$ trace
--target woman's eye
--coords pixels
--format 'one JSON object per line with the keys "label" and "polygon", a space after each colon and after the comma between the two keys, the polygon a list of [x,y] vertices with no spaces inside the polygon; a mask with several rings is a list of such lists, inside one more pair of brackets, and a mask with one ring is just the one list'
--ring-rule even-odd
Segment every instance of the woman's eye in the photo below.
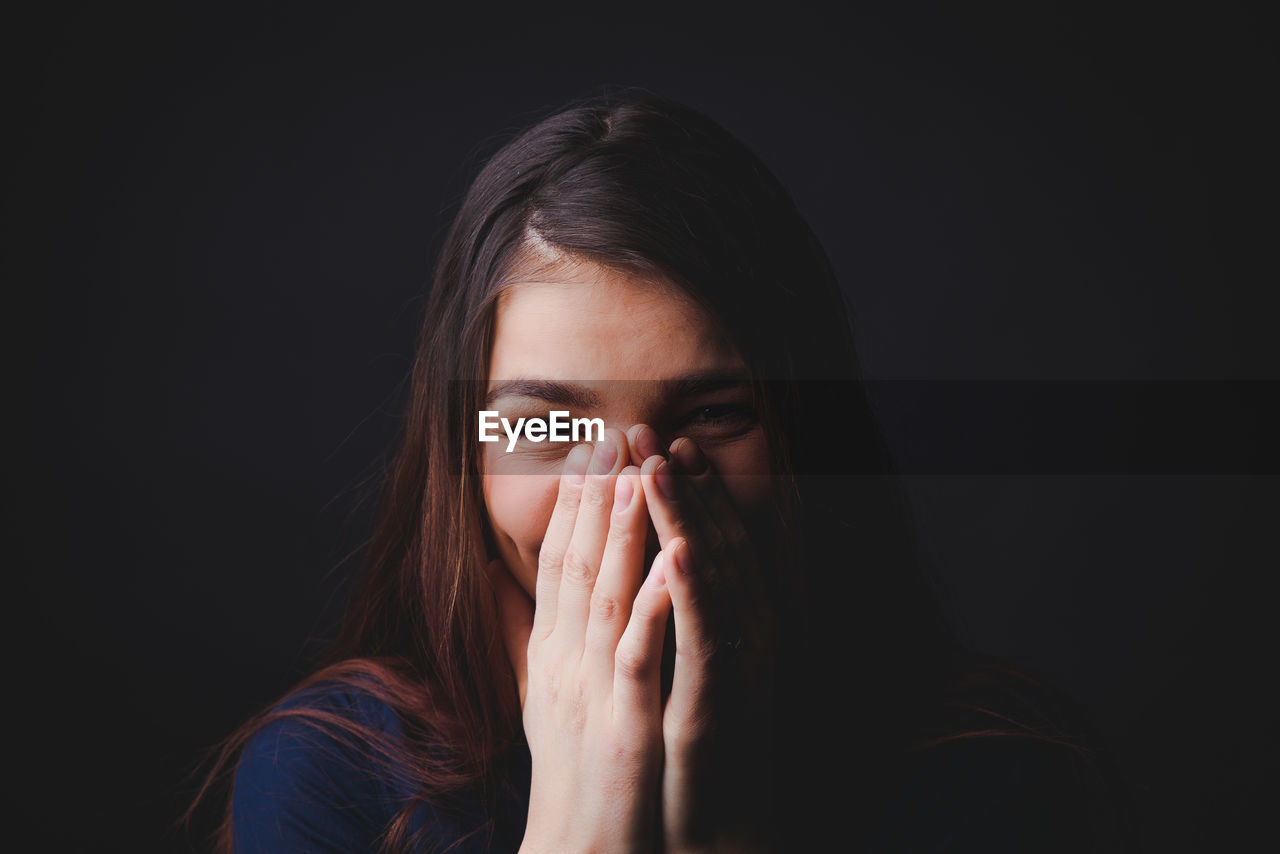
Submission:
{"label": "woman's eye", "polygon": [[697,408],[677,425],[682,428],[705,426],[712,427],[748,427],[756,424],[757,418],[755,410],[750,406],[738,404],[717,404]]}

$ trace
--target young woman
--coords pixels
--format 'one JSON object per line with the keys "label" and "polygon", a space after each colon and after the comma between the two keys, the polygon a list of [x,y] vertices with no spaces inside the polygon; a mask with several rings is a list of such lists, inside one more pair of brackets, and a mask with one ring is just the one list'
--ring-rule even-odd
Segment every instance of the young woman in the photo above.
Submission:
{"label": "young woman", "polygon": [[[405,424],[363,570],[338,639],[316,673],[232,736],[205,788],[235,768],[218,851],[787,851],[834,843],[857,850],[1077,850],[1093,839],[1090,751],[1060,729],[1062,714],[1031,681],[978,662],[953,644],[914,547],[907,504],[861,389],[849,318],[825,252],[785,191],[754,154],[703,114],[640,89],[583,99],[525,130],[489,160],[468,191],[440,253],[419,343]],[[586,441],[552,441],[536,430],[482,442],[482,411],[516,422],[560,412],[604,426]]]}

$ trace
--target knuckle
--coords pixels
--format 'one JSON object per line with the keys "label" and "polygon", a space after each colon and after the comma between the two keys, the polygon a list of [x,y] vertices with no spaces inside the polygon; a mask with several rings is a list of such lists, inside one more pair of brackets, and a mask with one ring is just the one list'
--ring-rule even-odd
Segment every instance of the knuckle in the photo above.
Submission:
{"label": "knuckle", "polygon": [[614,525],[610,527],[607,539],[608,547],[619,551],[626,551],[633,547],[637,538],[634,532],[629,528],[623,525]]}
{"label": "knuckle", "polygon": [[548,573],[553,574],[559,572],[563,564],[564,556],[563,550],[543,545],[539,551],[538,562],[538,571],[541,573]]}
{"label": "knuckle", "polygon": [[652,672],[653,663],[650,658],[641,651],[629,646],[620,646],[616,651],[614,656],[615,672],[620,678],[636,681],[645,681]]}
{"label": "knuckle", "polygon": [[547,702],[554,703],[561,694],[561,674],[558,668],[550,667],[541,667],[539,677],[536,681],[542,695]]}
{"label": "knuckle", "polygon": [[576,550],[571,547],[564,554],[562,566],[564,574],[567,578],[580,583],[589,584],[593,582],[596,574],[595,568]]}
{"label": "knuckle", "polygon": [[644,735],[637,734],[613,739],[607,746],[615,773],[613,777],[607,784],[612,793],[619,798],[630,799],[645,788],[645,781],[652,772],[656,755],[660,755],[662,743]]}
{"label": "knuckle", "polygon": [[652,597],[643,595],[643,590],[641,595],[637,596],[631,607],[632,621],[638,621],[643,625],[648,625],[655,622],[659,613],[657,601]]}
{"label": "knuckle", "polygon": [[623,609],[622,602],[615,596],[603,593],[597,588],[593,593],[591,599],[591,610],[592,616],[606,622],[614,622],[620,615]]}
{"label": "knuckle", "polygon": [[582,489],[580,504],[591,511],[600,511],[610,502],[610,496],[602,484],[591,481]]}
{"label": "knuckle", "polygon": [[562,478],[557,496],[556,509],[564,511],[571,511],[575,509],[579,501],[582,491],[582,487],[571,485],[567,479]]}
{"label": "knuckle", "polygon": [[621,735],[614,735],[605,743],[604,748],[612,761],[613,767],[620,771],[620,776],[610,781],[610,786],[627,786],[625,771],[637,753],[635,739]]}

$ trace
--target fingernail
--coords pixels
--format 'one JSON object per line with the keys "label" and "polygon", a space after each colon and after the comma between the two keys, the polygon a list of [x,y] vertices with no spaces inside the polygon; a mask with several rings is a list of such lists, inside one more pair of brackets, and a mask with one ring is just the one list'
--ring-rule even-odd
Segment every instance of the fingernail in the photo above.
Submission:
{"label": "fingernail", "polygon": [[617,459],[618,451],[613,439],[606,434],[601,440],[596,443],[589,470],[591,474],[601,475],[609,473]]}
{"label": "fingernail", "polygon": [[682,575],[686,576],[692,573],[692,568],[687,541],[682,540],[673,551],[672,555],[672,559],[677,571]]}
{"label": "fingernail", "polygon": [[638,433],[636,439],[636,445],[642,459],[661,454],[661,449],[655,431],[645,425]]}
{"label": "fingernail", "polygon": [[572,485],[580,485],[584,484],[587,467],[592,454],[592,446],[585,444],[580,444],[571,450],[565,461],[564,474]]}
{"label": "fingernail", "polygon": [[664,497],[669,500],[674,500],[676,496],[676,485],[668,463],[665,460],[660,462],[654,471],[653,475],[659,490]]}
{"label": "fingernail", "polygon": [[620,474],[616,481],[613,507],[614,513],[620,513],[628,507],[634,494],[634,488],[629,477]]}
{"label": "fingernail", "polygon": [[699,475],[706,471],[708,464],[705,456],[693,440],[686,437],[679,442],[678,460],[685,472],[691,475]]}

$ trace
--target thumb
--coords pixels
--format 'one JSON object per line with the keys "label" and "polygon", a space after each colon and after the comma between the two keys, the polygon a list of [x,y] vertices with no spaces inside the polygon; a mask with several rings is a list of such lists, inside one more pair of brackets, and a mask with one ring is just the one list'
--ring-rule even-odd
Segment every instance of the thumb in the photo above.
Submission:
{"label": "thumb", "polygon": [[515,580],[501,559],[493,559],[487,566],[486,571],[495,592],[504,644],[515,674],[522,710],[525,702],[527,686],[527,649],[533,625],[534,607],[531,599]]}

